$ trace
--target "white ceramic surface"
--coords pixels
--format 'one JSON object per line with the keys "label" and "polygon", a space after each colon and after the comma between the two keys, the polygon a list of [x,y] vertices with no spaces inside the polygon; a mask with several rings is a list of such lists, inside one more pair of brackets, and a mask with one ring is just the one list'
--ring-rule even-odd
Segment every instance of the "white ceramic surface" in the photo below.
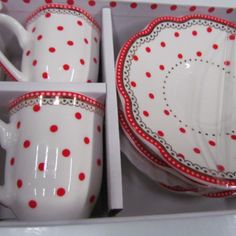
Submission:
{"label": "white ceramic surface", "polygon": [[96,82],[98,78],[99,53],[100,35],[100,28],[94,19],[84,10],[74,6],[58,4],[49,4],[38,8],[27,20],[26,30],[14,19],[4,14],[0,14],[0,24],[4,25],[15,33],[23,50],[22,65],[22,72],[16,69],[0,51],[0,65],[5,71],[11,79],[18,81],[77,82]]}
{"label": "white ceramic surface", "polygon": [[103,153],[103,117],[104,109],[103,105],[92,99],[81,94],[70,92],[46,92],[40,91],[26,94],[18,98],[11,103],[10,110],[11,115],[9,125],[0,121],[0,137],[1,145],[6,151],[5,184],[0,189],[0,201],[11,209],[20,220],[37,220],[41,221],[50,220],[67,220],[80,218],[84,218],[89,216],[98,196],[102,177]]}
{"label": "white ceramic surface", "polygon": [[121,50],[117,62],[117,86],[125,115],[134,132],[144,144],[158,155],[169,165],[184,175],[198,182],[212,186],[226,188],[236,188],[236,177],[235,158],[236,148],[235,121],[236,117],[235,108],[235,51],[235,40],[236,24],[211,16],[195,15],[180,18],[170,17],[157,18],[142,31],[138,33],[128,40]]}
{"label": "white ceramic surface", "polygon": [[169,191],[176,193],[186,194],[196,196],[202,196],[212,198],[223,198],[234,197],[236,194],[236,190],[227,190],[223,191],[216,188],[208,188],[202,185],[202,186],[180,175],[170,168],[165,166],[160,163],[147,161],[149,158],[156,159],[155,155],[145,149],[139,141],[129,129],[123,120],[124,116],[121,120],[121,112],[120,114],[120,124],[123,131],[121,134],[121,150],[133,165],[143,173],[158,184],[163,188]]}

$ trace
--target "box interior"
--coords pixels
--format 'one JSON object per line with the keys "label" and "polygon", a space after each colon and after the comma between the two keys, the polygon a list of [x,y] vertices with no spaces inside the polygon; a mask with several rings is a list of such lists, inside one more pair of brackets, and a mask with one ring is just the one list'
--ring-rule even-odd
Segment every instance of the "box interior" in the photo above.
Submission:
{"label": "box interior", "polygon": [[[117,217],[130,216],[160,215],[167,214],[205,212],[213,211],[236,210],[236,199],[213,199],[202,197],[195,197],[172,193],[162,189],[155,183],[135,168],[127,159],[123,154],[121,159],[122,165],[122,169],[124,208],[121,212],[117,214]],[[108,1],[97,1],[95,6],[91,7],[87,1],[77,1],[77,4],[86,9],[95,16],[97,20],[101,23],[101,10],[106,7],[111,7],[114,47],[115,58],[117,56],[124,42],[135,33],[141,30],[153,19],[159,16],[169,15],[172,16],[182,16],[192,14],[208,14],[226,19],[231,21],[236,22],[236,10],[231,11],[225,8],[214,8],[211,6],[205,7],[197,6],[194,11],[190,11],[190,6],[179,6],[168,4],[162,4],[154,5],[150,3],[140,3],[136,6],[131,3],[118,1],[115,7],[110,5]],[[9,4],[6,4],[5,11],[22,22],[29,12],[34,9],[39,5],[43,4],[44,1],[35,1],[28,5],[14,4],[14,1],[9,1]],[[3,207],[0,212],[5,218],[7,210]],[[11,47],[10,52],[13,59],[15,55],[11,53],[14,51]],[[65,1],[55,1],[59,3],[65,3]]]}

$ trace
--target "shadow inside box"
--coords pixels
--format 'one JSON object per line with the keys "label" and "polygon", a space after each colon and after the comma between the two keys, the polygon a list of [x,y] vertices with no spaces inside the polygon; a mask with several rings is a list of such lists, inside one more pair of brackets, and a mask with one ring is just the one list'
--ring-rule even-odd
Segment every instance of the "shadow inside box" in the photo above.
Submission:
{"label": "shadow inside box", "polygon": [[212,211],[232,210],[236,209],[236,198],[220,199],[186,195],[187,194],[181,194],[170,192],[161,188],[159,185],[142,173],[122,154],[122,165],[123,183],[124,207],[123,211],[118,216],[136,216],[168,214],[185,213],[207,212]]}

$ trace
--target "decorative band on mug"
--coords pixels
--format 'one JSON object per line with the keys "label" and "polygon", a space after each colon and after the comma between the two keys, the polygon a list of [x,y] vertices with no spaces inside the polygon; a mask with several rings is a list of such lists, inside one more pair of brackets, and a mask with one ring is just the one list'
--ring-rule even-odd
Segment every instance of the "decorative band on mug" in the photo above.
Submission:
{"label": "decorative band on mug", "polygon": [[13,114],[18,111],[25,107],[36,105],[67,105],[79,107],[83,108],[92,112],[95,112],[101,115],[105,114],[104,113],[104,105],[93,99],[86,96],[85,95],[73,92],[57,91],[35,91],[37,92],[32,92],[25,94],[14,100],[10,103],[10,105],[9,109],[11,114]]}

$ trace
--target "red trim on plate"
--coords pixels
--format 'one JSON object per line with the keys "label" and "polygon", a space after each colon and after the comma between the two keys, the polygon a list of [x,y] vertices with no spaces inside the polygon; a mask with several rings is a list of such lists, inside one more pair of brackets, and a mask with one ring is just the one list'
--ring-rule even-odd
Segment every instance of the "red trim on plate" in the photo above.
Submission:
{"label": "red trim on plate", "polygon": [[[236,193],[236,191],[234,190],[225,190],[227,191],[212,192],[205,194],[199,194],[202,196],[210,198],[222,198],[234,196]],[[200,190],[192,188],[194,189],[189,188],[189,189],[181,187],[182,186],[170,186],[163,183],[159,182],[159,185],[165,189],[169,190],[169,191],[182,193],[189,192],[198,193],[199,191]]]}
{"label": "red trim on plate", "polygon": [[236,193],[236,191],[234,190],[230,190],[226,191],[212,193],[204,194],[202,196],[210,198],[220,198],[231,197],[235,195]]}
{"label": "red trim on plate", "polygon": [[146,158],[154,164],[160,167],[170,168],[167,164],[156,156],[152,155],[143,145],[136,137],[134,133],[130,128],[124,116],[122,111],[119,110],[119,120],[121,127],[124,132],[128,137],[131,142],[132,140],[132,144],[135,145],[136,149],[142,154],[142,156]]}
{"label": "red trim on plate", "polygon": [[64,9],[69,10],[76,11],[82,14],[92,23],[97,27],[100,32],[101,29],[99,25],[95,19],[86,11],[83,9],[76,6],[71,5],[57,4],[48,4],[40,7],[29,16],[26,20],[26,24],[39,13],[42,11],[49,9],[55,8],[60,9]]}
{"label": "red trim on plate", "polygon": [[16,106],[23,101],[27,100],[32,99],[38,98],[39,96],[43,96],[48,98],[58,96],[64,98],[71,98],[79,100],[95,107],[99,109],[104,110],[104,105],[97,101],[86,96],[85,95],[73,92],[61,91],[35,91],[33,92],[27,93],[17,98],[10,103],[10,110],[14,108]]}
{"label": "red trim on plate", "polygon": [[188,188],[190,189],[184,188],[182,187],[177,185],[175,186],[170,186],[163,183],[159,182],[159,185],[162,187],[171,191],[178,192],[192,192],[197,193],[198,191],[198,189],[196,188]]}
{"label": "red trim on plate", "polygon": [[163,22],[172,21],[170,22],[183,23],[192,19],[200,19],[207,20],[222,24],[236,29],[236,24],[213,16],[197,14],[198,15],[193,15],[181,17],[180,18],[168,16],[158,18],[151,22],[143,31],[139,32],[133,36],[125,43],[120,52],[118,58],[116,66],[116,74],[117,88],[120,94],[123,98],[125,103],[124,110],[130,126],[134,128],[137,134],[143,138],[152,145],[153,145],[159,150],[162,155],[162,158],[172,167],[176,169],[185,175],[190,177],[201,182],[205,182],[209,184],[215,185],[228,186],[236,186],[236,180],[233,180],[217,178],[204,174],[188,167],[176,160],[169,154],[161,144],[152,137],[144,132],[139,126],[134,117],[132,111],[132,106],[131,101],[128,94],[125,89],[123,82],[123,70],[125,59],[130,48],[137,39],[141,37],[146,36],[151,33],[156,26],[157,25]]}

